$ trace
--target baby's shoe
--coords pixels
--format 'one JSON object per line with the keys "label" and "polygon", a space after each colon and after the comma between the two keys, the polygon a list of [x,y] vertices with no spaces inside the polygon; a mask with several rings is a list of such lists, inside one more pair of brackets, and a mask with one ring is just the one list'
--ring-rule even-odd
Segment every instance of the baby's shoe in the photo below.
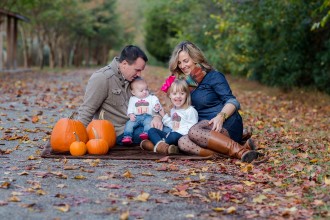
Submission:
{"label": "baby's shoe", "polygon": [[148,139],[148,134],[145,132],[142,133],[138,136],[143,140]]}
{"label": "baby's shoe", "polygon": [[126,136],[122,139],[122,143],[127,144],[132,144],[133,142],[131,137],[127,136]]}

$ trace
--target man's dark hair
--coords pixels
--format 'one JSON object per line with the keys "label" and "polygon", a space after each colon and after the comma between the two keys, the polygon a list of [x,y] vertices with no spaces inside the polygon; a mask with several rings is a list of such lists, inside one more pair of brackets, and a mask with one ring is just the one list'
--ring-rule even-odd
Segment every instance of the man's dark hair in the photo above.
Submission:
{"label": "man's dark hair", "polygon": [[127,45],[129,46],[124,47],[120,55],[119,60],[120,63],[125,60],[131,65],[132,64],[140,57],[141,58],[146,62],[148,61],[148,59],[145,53],[139,47],[131,45]]}

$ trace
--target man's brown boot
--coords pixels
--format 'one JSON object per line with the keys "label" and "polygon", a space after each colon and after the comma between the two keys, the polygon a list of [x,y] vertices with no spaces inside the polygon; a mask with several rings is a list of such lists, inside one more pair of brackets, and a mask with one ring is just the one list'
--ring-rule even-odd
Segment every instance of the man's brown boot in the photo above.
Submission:
{"label": "man's brown boot", "polygon": [[254,150],[250,150],[240,145],[239,144],[228,137],[222,134],[215,131],[210,131],[211,135],[209,139],[208,140],[207,148],[220,153],[223,154],[236,158],[241,159],[242,162],[247,162],[249,163],[258,158],[259,154],[255,151]]}
{"label": "man's brown boot", "polygon": [[153,151],[154,149],[154,145],[151,141],[146,139],[147,140],[143,140],[140,144],[140,148],[143,150],[149,151]]}

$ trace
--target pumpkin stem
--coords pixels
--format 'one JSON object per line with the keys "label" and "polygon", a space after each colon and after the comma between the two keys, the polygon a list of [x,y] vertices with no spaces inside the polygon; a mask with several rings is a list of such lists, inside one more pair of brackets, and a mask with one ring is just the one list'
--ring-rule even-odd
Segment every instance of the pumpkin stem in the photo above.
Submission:
{"label": "pumpkin stem", "polygon": [[74,117],[77,113],[75,110],[70,116],[69,119],[73,119]]}
{"label": "pumpkin stem", "polygon": [[99,139],[98,133],[97,132],[95,128],[93,126],[92,129],[95,137],[95,139]]}
{"label": "pumpkin stem", "polygon": [[76,141],[79,142],[80,142],[79,136],[75,133],[77,132],[73,132],[73,133],[75,136]]}
{"label": "pumpkin stem", "polygon": [[100,120],[104,120],[104,115],[105,111],[103,109],[100,111],[99,118]]}

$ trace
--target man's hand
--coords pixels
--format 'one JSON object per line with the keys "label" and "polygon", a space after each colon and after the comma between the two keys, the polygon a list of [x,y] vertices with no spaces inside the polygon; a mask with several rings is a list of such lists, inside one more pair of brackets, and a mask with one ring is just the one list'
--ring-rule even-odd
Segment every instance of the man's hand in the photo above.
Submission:
{"label": "man's hand", "polygon": [[165,113],[164,109],[161,109],[159,112],[160,116],[163,117],[164,117]]}
{"label": "man's hand", "polygon": [[134,121],[133,122],[137,119],[136,118],[135,114],[129,114],[130,121]]}
{"label": "man's hand", "polygon": [[154,116],[151,122],[151,127],[158,128],[156,129],[162,130],[163,128],[163,124],[160,116]]}

